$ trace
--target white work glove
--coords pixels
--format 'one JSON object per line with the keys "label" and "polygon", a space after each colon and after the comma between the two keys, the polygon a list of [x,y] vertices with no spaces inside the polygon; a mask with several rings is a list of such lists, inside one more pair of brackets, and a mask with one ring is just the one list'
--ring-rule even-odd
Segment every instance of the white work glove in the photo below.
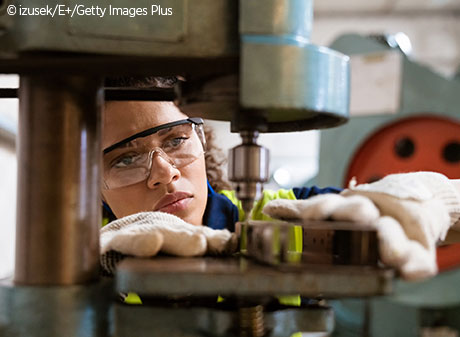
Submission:
{"label": "white work glove", "polygon": [[100,235],[100,244],[101,264],[104,275],[112,275],[118,262],[126,255],[141,257],[149,257],[157,255],[160,251],[171,255],[182,256],[200,256],[206,254],[216,255],[220,254],[231,253],[237,248],[236,235],[227,230],[215,230],[205,226],[194,226],[171,214],[160,212],[142,212],[118,219],[101,228]]}
{"label": "white work glove", "polygon": [[437,274],[436,253],[436,242],[444,239],[450,227],[456,224],[460,217],[460,198],[456,190],[447,177],[441,174],[432,172],[418,172],[402,174],[392,174],[375,183],[356,185],[351,181],[349,188],[338,194],[323,194],[304,200],[273,200],[266,205],[262,211],[273,218],[315,220],[336,220],[356,222],[363,226],[377,230],[379,241],[379,250],[381,261],[385,264],[398,269],[406,280],[418,280]]}

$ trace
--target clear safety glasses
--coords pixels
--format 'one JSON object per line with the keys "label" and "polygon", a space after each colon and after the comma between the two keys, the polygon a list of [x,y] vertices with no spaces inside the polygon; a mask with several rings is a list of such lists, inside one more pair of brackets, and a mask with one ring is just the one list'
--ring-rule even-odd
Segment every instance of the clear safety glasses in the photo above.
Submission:
{"label": "clear safety glasses", "polygon": [[176,168],[180,168],[190,164],[205,152],[205,137],[203,129],[203,120],[200,118],[189,118],[154,127],[143,131],[127,138],[103,150],[103,188],[108,189],[113,189],[127,186],[141,182],[147,179],[151,175],[153,158],[160,156]]}

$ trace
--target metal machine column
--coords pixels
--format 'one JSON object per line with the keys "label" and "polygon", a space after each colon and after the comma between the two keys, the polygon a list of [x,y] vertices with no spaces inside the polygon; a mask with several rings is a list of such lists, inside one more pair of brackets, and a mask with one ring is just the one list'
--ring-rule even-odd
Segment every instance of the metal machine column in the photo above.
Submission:
{"label": "metal machine column", "polygon": [[101,113],[103,100],[102,83],[98,76],[61,75],[53,68],[45,75],[28,74],[22,76],[19,90],[20,104],[18,147],[18,182],[16,260],[14,280],[6,279],[0,281],[0,336],[71,337],[103,337],[109,335],[109,306],[113,292],[111,282],[100,281],[98,277],[99,257],[100,202],[99,198],[101,146]]}
{"label": "metal machine column", "polygon": [[98,79],[85,76],[26,76],[21,78],[20,91],[20,104],[18,161],[19,165],[15,283],[26,285],[67,285],[83,283],[96,279],[98,273],[99,245],[98,240],[100,219],[99,184],[99,171],[101,144],[101,119],[102,93]]}

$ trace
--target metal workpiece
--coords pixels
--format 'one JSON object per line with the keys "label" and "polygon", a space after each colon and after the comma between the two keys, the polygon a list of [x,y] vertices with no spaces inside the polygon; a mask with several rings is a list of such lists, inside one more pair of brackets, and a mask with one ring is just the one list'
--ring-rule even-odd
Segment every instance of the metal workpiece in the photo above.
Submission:
{"label": "metal workpiece", "polygon": [[[115,321],[115,337],[132,337],[134,330],[136,337],[162,336],[177,337],[192,337],[205,336],[224,337],[249,336],[282,337],[290,336],[297,332],[317,332],[332,333],[334,326],[334,315],[331,308],[325,307],[285,307],[275,311],[266,310],[262,313],[262,307],[257,307],[257,315],[263,315],[264,321],[258,320],[259,324],[255,330],[242,330],[240,325],[243,312],[225,309],[225,302],[213,307],[202,307],[198,306],[186,307],[175,306],[171,307],[147,305],[137,306],[130,306],[119,304],[115,305],[114,311]],[[251,312],[244,319],[252,320]]]}
{"label": "metal workpiece", "polygon": [[17,208],[15,282],[24,285],[69,285],[88,282],[98,278],[99,258],[99,230],[101,218],[100,190],[101,126],[102,92],[100,79],[87,76],[42,76],[21,76],[18,146],[18,185]]}
{"label": "metal workpiece", "polygon": [[241,200],[245,214],[248,215],[253,206],[254,201],[261,197],[263,189],[263,184],[269,180],[269,150],[257,144],[258,131],[241,131],[240,134],[242,138],[242,144],[235,147],[229,151],[228,168],[228,174],[229,180],[233,182],[238,199]]}
{"label": "metal workpiece", "polygon": [[127,259],[122,261],[118,267],[116,278],[116,290],[120,292],[134,292],[141,295],[150,296],[167,296],[171,295],[202,296],[212,295],[257,296],[291,295],[296,294],[311,298],[328,298],[374,296],[387,294],[392,291],[393,270],[368,266],[324,265],[311,265],[302,269],[276,268],[254,262],[244,258],[231,258],[227,259],[217,258],[187,258],[157,257],[153,259]]}
{"label": "metal workpiece", "polygon": [[309,40],[312,28],[313,12],[313,0],[256,0],[254,1],[240,0],[240,18],[239,29],[241,34],[281,35],[288,36],[306,41]]}
{"label": "metal workpiece", "polygon": [[286,268],[292,268],[309,269],[311,264],[334,265],[378,266],[379,248],[377,236],[377,232],[355,223],[331,221],[312,221],[296,222],[274,221],[257,221],[249,220],[239,227],[244,228],[246,241],[245,254],[250,257],[262,262],[275,266],[280,266]]}
{"label": "metal workpiece", "polygon": [[3,279],[0,283],[0,336],[7,337],[29,336],[34,337],[110,337],[110,308],[113,297],[113,284],[110,280],[106,280],[81,286],[49,286],[45,287],[27,286],[19,286]]}

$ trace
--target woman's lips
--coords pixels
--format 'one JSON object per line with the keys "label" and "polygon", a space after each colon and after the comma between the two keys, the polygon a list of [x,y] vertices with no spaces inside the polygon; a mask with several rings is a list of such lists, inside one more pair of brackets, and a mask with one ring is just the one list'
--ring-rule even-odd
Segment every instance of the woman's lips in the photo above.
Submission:
{"label": "woman's lips", "polygon": [[174,192],[165,195],[157,204],[154,209],[155,211],[159,211],[173,214],[181,211],[187,209],[189,202],[193,199],[193,195],[187,192]]}
{"label": "woman's lips", "polygon": [[163,207],[157,210],[159,211],[167,213],[174,214],[184,210],[187,208],[189,203],[192,199],[193,198],[189,197],[187,198],[181,199]]}

